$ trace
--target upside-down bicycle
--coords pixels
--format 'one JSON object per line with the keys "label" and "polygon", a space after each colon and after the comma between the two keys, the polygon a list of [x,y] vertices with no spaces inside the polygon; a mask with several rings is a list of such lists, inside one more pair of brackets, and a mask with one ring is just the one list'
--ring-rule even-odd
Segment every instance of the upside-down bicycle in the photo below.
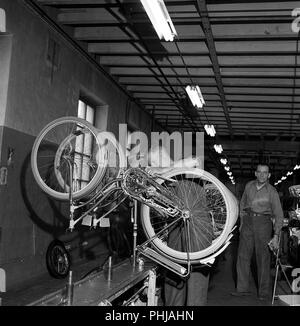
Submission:
{"label": "upside-down bicycle", "polygon": [[64,117],[52,121],[41,130],[34,143],[31,156],[31,162],[34,178],[42,190],[54,199],[70,202],[69,230],[73,230],[76,224],[89,217],[91,227],[96,227],[128,197],[140,204],[140,220],[148,240],[134,248],[134,252],[144,255],[179,274],[184,276],[189,274],[191,265],[196,264],[211,264],[216,256],[228,246],[232,231],[238,215],[237,201],[232,193],[215,177],[202,169],[189,167],[171,168],[161,173],[155,172],[151,167],[127,166],[127,158],[113,135],[107,132],[101,132],[85,120],[74,117]]}

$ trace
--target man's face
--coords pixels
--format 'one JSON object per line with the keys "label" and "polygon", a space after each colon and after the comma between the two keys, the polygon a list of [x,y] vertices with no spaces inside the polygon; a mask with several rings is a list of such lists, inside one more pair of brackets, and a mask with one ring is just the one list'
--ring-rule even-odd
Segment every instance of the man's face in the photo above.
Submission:
{"label": "man's face", "polygon": [[264,183],[269,179],[270,175],[268,166],[260,165],[259,165],[256,170],[255,175],[259,183]]}

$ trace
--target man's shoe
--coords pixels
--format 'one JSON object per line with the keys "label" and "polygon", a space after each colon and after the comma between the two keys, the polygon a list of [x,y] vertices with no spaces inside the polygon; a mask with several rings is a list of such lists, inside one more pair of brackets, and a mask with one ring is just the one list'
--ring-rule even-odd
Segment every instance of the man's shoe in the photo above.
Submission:
{"label": "man's shoe", "polygon": [[252,293],[247,291],[243,292],[235,291],[236,292],[232,292],[231,295],[234,296],[238,297],[251,296],[252,294]]}
{"label": "man's shoe", "polygon": [[261,301],[269,301],[269,297],[267,296],[261,295],[257,298]]}

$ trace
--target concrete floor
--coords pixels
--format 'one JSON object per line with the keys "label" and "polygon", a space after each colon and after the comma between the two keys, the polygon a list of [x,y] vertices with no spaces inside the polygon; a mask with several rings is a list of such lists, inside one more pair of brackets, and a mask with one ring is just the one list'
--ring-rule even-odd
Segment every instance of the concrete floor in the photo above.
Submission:
{"label": "concrete floor", "polygon": [[[249,289],[252,294],[251,296],[239,297],[232,296],[231,293],[235,291],[236,281],[236,272],[235,272],[237,248],[237,241],[234,237],[231,244],[227,249],[224,254],[219,257],[217,262],[211,273],[209,290],[208,295],[208,305],[211,306],[271,306],[273,285],[270,291],[270,297],[269,301],[262,301],[257,298],[257,289],[254,277],[252,276]],[[276,294],[289,294],[288,287],[285,285],[286,281],[281,280],[277,284]],[[273,305],[281,305],[279,301],[276,299]],[[271,271],[272,276],[276,275],[273,268]],[[256,272],[253,269],[253,275]],[[273,276],[271,281],[274,281]]]}
{"label": "concrete floor", "polygon": [[[271,306],[271,296],[269,302],[262,302],[257,297],[254,279],[252,279],[251,286],[251,291],[254,295],[247,297],[235,297],[229,294],[235,290],[235,261],[237,244],[237,240],[233,240],[232,244],[228,247],[224,253],[218,258],[216,263],[212,269],[208,294],[208,306]],[[11,290],[5,293],[0,294],[2,301],[2,306],[24,306],[39,299],[48,294],[56,291],[65,287],[67,283],[67,279],[60,280],[53,278],[47,274],[45,274],[20,287]],[[88,273],[102,266],[107,258],[107,253],[102,255],[86,263],[77,265],[72,267],[74,283],[79,280]],[[287,283],[284,279],[277,282],[277,294],[290,294]],[[275,300],[274,306],[283,305],[281,300]],[[275,275],[274,270],[272,270],[272,275]]]}

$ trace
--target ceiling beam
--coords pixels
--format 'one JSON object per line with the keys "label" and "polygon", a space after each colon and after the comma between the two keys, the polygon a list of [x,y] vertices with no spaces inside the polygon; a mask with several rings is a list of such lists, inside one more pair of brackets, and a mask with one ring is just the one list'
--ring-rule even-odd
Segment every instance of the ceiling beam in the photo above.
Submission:
{"label": "ceiling beam", "polygon": [[[262,64],[256,63],[242,64],[237,63],[235,64],[219,64],[220,68],[238,69],[242,68],[261,69],[265,69],[272,68],[270,69],[284,68],[282,69],[289,68],[294,68],[296,64],[288,64],[290,63],[282,64],[273,63],[271,64]],[[129,64],[118,62],[114,62],[106,64],[113,68],[155,68],[155,64],[148,64],[150,65],[138,63],[137,64],[131,63],[133,64],[127,63]],[[198,64],[189,64],[187,67],[196,69],[201,68],[211,68],[213,67],[211,63],[202,63]],[[185,66],[182,64],[168,64],[164,63],[159,65],[162,68],[170,68],[185,69]],[[103,40],[103,43],[110,43],[110,40]],[[83,41],[81,39],[77,38],[75,38],[79,41]],[[86,40],[86,42],[93,43],[93,42]],[[124,42],[128,43],[128,40],[124,40]],[[119,41],[115,43],[120,43]]]}
{"label": "ceiling beam", "polygon": [[[269,78],[273,80],[276,79],[289,79],[293,78],[292,71],[290,74],[280,75],[269,75],[268,76],[266,72],[261,72],[261,74],[250,74],[240,73],[236,73],[231,75],[227,74],[220,74],[220,77],[225,78],[247,78],[251,79],[264,78],[264,79]],[[178,75],[162,73],[164,76],[168,78],[172,78],[176,77],[181,78],[203,78],[207,77],[209,78],[213,78],[216,76],[215,75],[211,73],[212,74],[202,73],[196,74],[176,74]],[[156,76],[159,77],[163,77],[163,76],[157,73],[153,74],[149,73],[143,73],[139,74],[131,72],[127,71],[129,72],[119,72],[112,73],[112,75],[116,75],[119,77],[146,77],[144,78]],[[295,79],[300,79],[300,76],[296,76]]]}
{"label": "ceiling beam", "polygon": [[[244,89],[251,88],[257,88],[257,89],[261,88],[278,89],[276,88],[289,89],[293,89],[293,85],[281,84],[270,84],[272,83],[264,84],[257,84],[253,85],[245,84],[229,84],[225,82],[223,85],[224,87],[233,88],[246,88]],[[147,83],[141,82],[140,82],[127,81],[122,83],[125,84],[129,86],[156,86],[159,84],[155,84],[152,82]],[[214,82],[203,82],[199,81],[197,84],[200,86],[205,87],[216,87],[216,83]],[[173,82],[171,85],[176,86],[180,86],[180,85]],[[300,84],[299,86],[295,86],[295,89],[300,89]]]}
{"label": "ceiling beam", "polygon": [[238,150],[242,150],[257,151],[263,149],[263,146],[266,150],[273,151],[285,151],[296,152],[299,150],[300,146],[300,142],[280,141],[275,142],[273,141],[266,141],[266,139],[263,145],[262,143],[255,141],[241,141],[237,140],[233,141],[223,140],[220,136],[220,141],[225,152],[227,150],[233,151]]}
{"label": "ceiling beam", "polygon": [[[214,36],[214,40],[217,42],[232,41],[230,42],[249,41],[271,41],[269,42],[278,41],[292,41],[297,39],[297,33],[293,34],[273,35],[259,35],[255,34],[251,35],[218,35]],[[105,37],[101,37],[92,35],[80,35],[80,27],[75,27],[76,29],[75,33],[76,37],[79,41],[84,41],[92,43],[125,43],[129,42],[128,39],[120,38],[109,38],[109,36]],[[193,36],[189,36],[185,35],[180,37],[181,42],[195,42],[195,44],[198,42],[205,41],[205,36],[199,36],[197,35]],[[144,39],[148,41],[153,41],[157,40],[157,36],[145,36]],[[136,37],[129,40],[131,43],[138,43],[140,42]],[[160,43],[168,43],[163,38]]]}
{"label": "ceiling beam", "polygon": [[210,23],[207,12],[208,12],[205,0],[197,0],[197,9],[199,14],[201,18],[202,26],[206,39],[206,43],[209,51],[211,61],[213,65],[213,69],[222,104],[223,108],[230,135],[233,137],[233,131],[229,115],[229,112],[227,104],[224,90],[222,80],[221,73],[216,50],[214,40]]}

